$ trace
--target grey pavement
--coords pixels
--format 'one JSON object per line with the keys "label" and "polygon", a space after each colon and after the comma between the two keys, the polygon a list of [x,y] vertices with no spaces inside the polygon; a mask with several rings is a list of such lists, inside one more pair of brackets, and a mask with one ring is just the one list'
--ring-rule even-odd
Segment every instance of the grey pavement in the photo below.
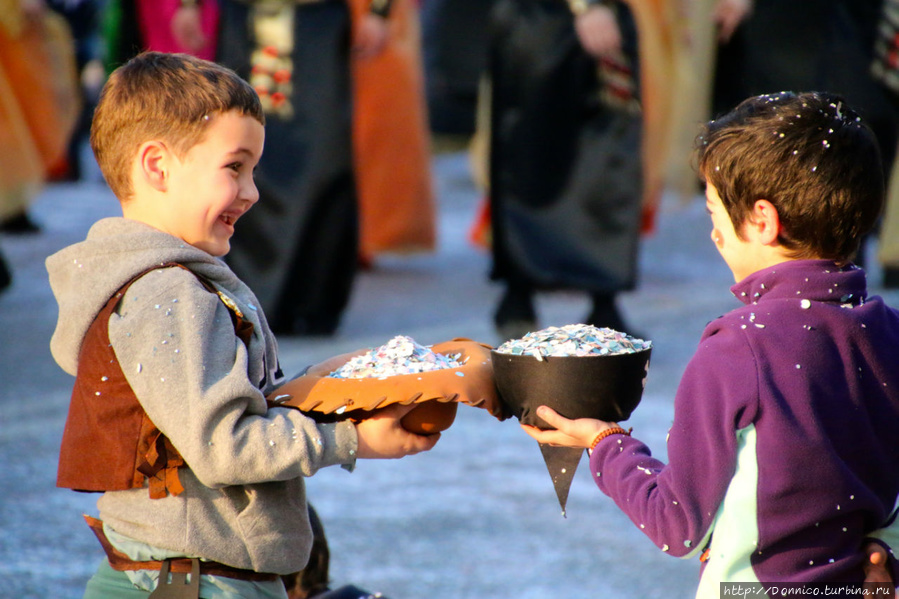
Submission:
{"label": "grey pavement", "polygon": [[[693,596],[698,573],[698,560],[679,560],[662,553],[594,487],[583,460],[572,485],[566,517],[562,516],[537,444],[522,432],[514,419],[501,423],[479,409],[461,405],[455,422],[431,452],[395,461],[365,461],[351,474],[339,468],[326,468],[308,480],[310,498],[323,518],[332,553],[331,575],[335,585],[351,582],[395,599],[496,599],[665,598]],[[14,269],[14,285],[0,296],[0,555],[0,597],[21,599],[35,597],[76,598],[103,555],[80,513],[96,514],[95,496],[55,488],[56,458],[73,380],[54,364],[47,348],[57,312],[42,263],[48,254],[83,238],[90,224],[100,217],[118,214],[118,205],[101,181],[48,185],[32,207],[32,215],[42,228],[38,235],[1,237],[0,246]],[[401,333],[427,344],[462,336],[497,345],[490,317],[500,289],[488,281],[489,257],[465,239],[479,200],[463,153],[437,155],[433,163],[439,207],[439,247],[433,254],[379,257],[373,270],[361,274],[339,332],[333,338],[281,338],[281,362],[288,372],[350,349],[376,346]],[[709,223],[701,201],[682,202],[666,196],[659,215],[657,232],[643,239],[639,288],[620,297],[626,317],[655,344],[644,400],[627,424],[664,460],[666,432],[671,423],[673,391],[706,323],[737,305],[728,291],[732,278],[709,242]],[[576,323],[587,313],[587,299],[576,294],[555,293],[539,297],[540,326]],[[869,276],[874,293],[882,293],[876,267]],[[899,292],[883,293],[891,304],[899,306]]]}

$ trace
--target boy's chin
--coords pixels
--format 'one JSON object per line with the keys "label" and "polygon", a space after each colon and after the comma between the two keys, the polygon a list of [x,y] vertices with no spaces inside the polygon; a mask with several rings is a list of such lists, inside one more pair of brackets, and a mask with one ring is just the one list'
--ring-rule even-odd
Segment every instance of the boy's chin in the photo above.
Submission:
{"label": "boy's chin", "polygon": [[215,257],[224,257],[230,250],[230,241],[229,240],[212,243],[207,242],[190,244],[195,247]]}

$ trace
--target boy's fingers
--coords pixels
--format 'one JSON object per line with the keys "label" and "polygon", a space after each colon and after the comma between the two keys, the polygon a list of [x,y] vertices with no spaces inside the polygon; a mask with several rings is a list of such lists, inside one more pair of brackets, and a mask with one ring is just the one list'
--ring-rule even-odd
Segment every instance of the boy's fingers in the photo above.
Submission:
{"label": "boy's fingers", "polygon": [[530,425],[522,424],[521,426],[524,432],[539,442],[542,436],[545,431],[543,431],[535,427]]}
{"label": "boy's fingers", "polygon": [[424,451],[432,449],[437,443],[441,437],[441,433],[436,433],[429,435],[418,435],[424,438]]}
{"label": "boy's fingers", "polygon": [[[864,549],[868,557],[868,561],[863,564],[863,568],[865,575],[864,583],[868,584],[888,584],[891,588],[895,586],[890,569],[887,566],[887,555],[885,549],[878,543],[874,542],[870,542],[865,545]],[[885,597],[894,597],[895,595],[886,594]]]}
{"label": "boy's fingers", "polygon": [[526,424],[520,424],[521,427],[528,435],[533,436],[544,432],[534,426]]}
{"label": "boy's fingers", "polygon": [[404,416],[421,405],[421,404],[412,403],[407,405],[401,404],[396,404],[396,414],[400,417]]}
{"label": "boy's fingers", "polygon": [[413,403],[406,405],[398,403],[394,403],[377,411],[384,416],[400,419],[420,405]]}
{"label": "boy's fingers", "polygon": [[427,451],[436,445],[440,436],[439,434],[429,435],[417,435],[414,433],[409,433],[409,441],[407,442],[409,446],[407,455],[411,455],[425,451]]}
{"label": "boy's fingers", "polygon": [[412,436],[412,447],[406,455],[412,455],[423,452],[428,451],[434,447],[440,438],[440,434],[436,433],[431,435],[421,435],[410,433]]}
{"label": "boy's fingers", "polygon": [[529,425],[521,425],[526,433],[540,443],[545,444],[552,444],[563,434],[556,430],[542,430],[536,427]]}
{"label": "boy's fingers", "polygon": [[554,410],[546,406],[540,406],[537,410],[536,414],[548,424],[554,428],[562,430],[563,428],[570,420],[560,415]]}

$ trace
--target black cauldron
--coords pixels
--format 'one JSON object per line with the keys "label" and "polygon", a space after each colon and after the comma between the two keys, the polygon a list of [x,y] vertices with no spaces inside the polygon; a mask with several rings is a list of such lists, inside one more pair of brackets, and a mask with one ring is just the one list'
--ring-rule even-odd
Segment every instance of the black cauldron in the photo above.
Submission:
{"label": "black cauldron", "polygon": [[641,401],[649,366],[651,347],[634,353],[581,356],[547,356],[540,359],[531,355],[516,355],[491,351],[495,382],[501,399],[506,408],[522,423],[544,429],[551,428],[534,413],[540,405],[547,405],[568,419],[591,418],[612,422],[626,421]]}

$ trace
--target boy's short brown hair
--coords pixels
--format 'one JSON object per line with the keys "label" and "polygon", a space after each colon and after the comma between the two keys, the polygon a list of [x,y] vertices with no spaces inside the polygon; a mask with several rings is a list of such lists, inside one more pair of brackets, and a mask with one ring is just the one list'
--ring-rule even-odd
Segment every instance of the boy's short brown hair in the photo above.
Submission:
{"label": "boy's short brown hair", "polygon": [[700,176],[715,187],[738,234],[757,200],[769,200],[777,210],[783,231],[778,241],[795,258],[821,258],[844,262],[852,258],[864,234],[873,228],[882,210],[884,199],[884,175],[876,136],[840,96],[818,92],[799,93],[782,92],[749,98],[723,117],[708,123],[697,138],[696,154]]}
{"label": "boy's short brown hair", "polygon": [[111,189],[121,201],[127,200],[133,192],[131,178],[132,162],[141,143],[154,139],[164,140],[178,156],[182,156],[192,147],[201,141],[205,133],[209,115],[234,110],[265,124],[264,116],[258,96],[251,86],[231,70],[215,63],[184,54],[145,52],[133,58],[113,72],[104,86],[92,122],[90,143],[102,173]]}

